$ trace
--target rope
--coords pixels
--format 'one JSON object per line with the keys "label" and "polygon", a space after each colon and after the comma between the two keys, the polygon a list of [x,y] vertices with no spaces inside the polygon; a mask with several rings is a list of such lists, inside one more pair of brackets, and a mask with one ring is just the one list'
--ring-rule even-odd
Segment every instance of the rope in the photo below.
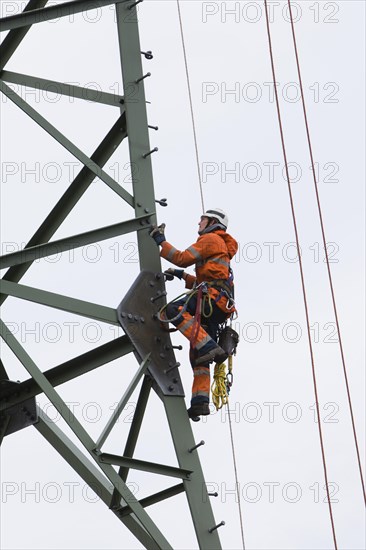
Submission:
{"label": "rope", "polygon": [[240,495],[238,479],[237,466],[235,450],[233,434],[232,427],[230,411],[229,402],[227,404],[228,415],[229,421],[229,425],[231,444],[232,451],[233,461],[235,476],[236,484],[235,482],[237,496],[238,500],[238,509],[240,521],[240,525],[242,542],[243,550],[245,550],[244,530],[243,525],[241,505],[240,499]]}
{"label": "rope", "polygon": [[334,290],[331,272],[324,226],[316,175],[311,140],[304,95],[300,67],[297,44],[292,13],[290,0],[288,0],[290,19],[297,67],[305,125],[309,150],[317,204],[322,236],[329,282],[333,306],[334,313],[337,329],[344,376],[347,394],[352,425],[354,439],[362,488],[365,503],[366,505],[366,497],[365,486],[363,478],[361,462],[359,449],[355,425],[351,396],[349,386],[341,335]]}
{"label": "rope", "polygon": [[[197,139],[197,134],[195,124],[192,98],[188,66],[185,44],[184,37],[182,20],[179,0],[177,0],[177,6],[179,19],[180,29],[184,59],[190,106],[191,117],[194,139],[199,186],[203,213],[205,211],[203,191],[201,178],[199,157]],[[228,409],[231,444],[235,476],[235,482],[238,501],[238,508],[240,520],[242,544],[244,550],[245,550],[244,532],[240,499],[238,476],[236,460],[234,440],[232,431],[229,405],[227,401]]]}
{"label": "rope", "polygon": [[[245,544],[244,533],[240,495],[237,467],[235,448],[230,412],[228,389],[228,382],[225,370],[226,368],[225,362],[220,364],[216,364],[214,370],[214,379],[211,387],[212,397],[212,401],[214,404],[217,411],[227,404],[231,445],[235,478],[235,488],[237,496],[239,517],[243,550],[245,550]],[[229,372],[231,372],[232,366],[232,358],[229,357]]]}
{"label": "rope", "polygon": [[[158,312],[157,315],[158,320],[163,323],[172,323],[178,319],[186,310],[189,302],[192,297],[192,296],[198,291],[194,290],[193,291],[185,292],[181,294],[168,303],[163,306],[162,307]],[[166,317],[164,313],[167,307],[171,304],[178,300],[183,296],[187,296],[187,298],[183,305],[182,310],[180,310],[176,316],[170,319]]]}
{"label": "rope", "polygon": [[226,384],[226,367],[225,363],[215,364],[213,380],[211,387],[212,397],[212,401],[215,406],[216,410],[221,409],[224,405],[228,404],[228,396]]}
{"label": "rope", "polygon": [[288,166],[282,123],[277,87],[275,86],[276,76],[274,64],[274,60],[269,22],[268,7],[267,0],[264,0],[265,9],[268,40],[275,95],[279,127],[285,166],[292,217],[296,241],[297,250],[299,261],[300,274],[304,304],[306,319],[309,347],[311,360],[313,384],[314,389],[317,420],[323,467],[330,519],[331,523],[334,546],[337,550],[337,545],[333,515],[328,483],[328,479],[323,438],[321,425],[317,386],[313,351],[311,339],[310,324],[302,262],[300,248],[297,226],[290,180]]}
{"label": "rope", "polygon": [[201,178],[199,157],[197,140],[197,136],[194,118],[193,106],[189,75],[187,58],[184,37],[182,20],[179,0],[177,0],[177,5],[179,20],[181,37],[184,59],[186,76],[189,98],[191,117],[193,132],[195,148],[197,168],[199,184],[202,209],[203,213],[205,211],[204,202],[202,183]]}

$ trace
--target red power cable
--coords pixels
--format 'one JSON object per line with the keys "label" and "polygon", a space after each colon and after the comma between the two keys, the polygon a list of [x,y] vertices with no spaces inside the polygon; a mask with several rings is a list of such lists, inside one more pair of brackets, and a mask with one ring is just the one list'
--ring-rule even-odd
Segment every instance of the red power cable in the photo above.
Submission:
{"label": "red power cable", "polygon": [[321,228],[322,237],[324,249],[329,281],[334,313],[338,334],[341,357],[350,412],[359,470],[364,499],[366,506],[366,495],[361,463],[359,448],[357,438],[353,410],[347,374],[344,354],[339,323],[334,290],[326,241],[324,226],[319,195],[315,169],[309,128],[304,95],[300,67],[297,45],[290,1],[288,0],[289,11],[294,45],[299,83],[300,87],[304,118],[311,162],[311,166],[313,175],[315,192]]}
{"label": "red power cable", "polygon": [[322,431],[320,419],[320,415],[317,386],[314,359],[311,337],[309,316],[308,309],[305,285],[299,240],[291,186],[289,174],[286,150],[283,131],[282,122],[276,83],[276,78],[269,21],[268,8],[267,0],[264,0],[269,48],[274,86],[275,95],[278,119],[283,153],[291,208],[294,229],[298,256],[305,311],[310,355],[311,359],[313,384],[314,389],[317,420],[323,466],[328,505],[331,523],[334,546],[337,550],[337,545],[333,515],[328,483],[328,479]]}

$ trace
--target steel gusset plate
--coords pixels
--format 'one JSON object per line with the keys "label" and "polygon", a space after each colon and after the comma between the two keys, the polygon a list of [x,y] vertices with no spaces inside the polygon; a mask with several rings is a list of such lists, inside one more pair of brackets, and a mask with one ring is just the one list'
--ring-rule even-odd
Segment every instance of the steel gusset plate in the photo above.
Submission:
{"label": "steel gusset plate", "polygon": [[[0,416],[3,421],[7,416],[9,419],[4,435],[8,435],[38,422],[38,417],[36,407],[36,402],[35,397],[31,397],[26,399],[20,403],[8,408],[5,413]],[[1,399],[8,399],[3,394],[7,392],[9,388],[14,389],[14,393],[19,385],[21,383],[7,380],[0,380],[0,395]]]}
{"label": "steel gusset plate", "polygon": [[141,271],[117,309],[119,322],[134,346],[139,356],[143,359],[150,353],[150,359],[148,370],[164,395],[184,396],[183,388],[178,370],[179,364],[176,360],[169,333],[167,331],[168,325],[163,326],[156,316],[159,310],[165,302],[165,287],[163,274],[146,271]]}

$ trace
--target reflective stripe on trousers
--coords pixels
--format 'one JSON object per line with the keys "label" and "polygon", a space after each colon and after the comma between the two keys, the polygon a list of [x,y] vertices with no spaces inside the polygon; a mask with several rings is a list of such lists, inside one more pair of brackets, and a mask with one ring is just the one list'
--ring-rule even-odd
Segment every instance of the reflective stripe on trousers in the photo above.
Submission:
{"label": "reflective stripe on trousers", "polygon": [[[176,327],[190,342],[194,334],[196,338],[195,350],[199,350],[210,341],[214,344],[214,341],[208,333],[200,326],[198,328],[194,321],[194,312],[192,314],[185,310],[174,323],[173,323]],[[176,302],[167,306],[165,315],[168,319],[176,317],[178,313],[182,311],[183,307],[182,302]]]}
{"label": "reflective stripe on trousers", "polygon": [[205,367],[201,365],[193,368],[193,379],[192,392],[191,405],[195,404],[205,402],[209,403],[210,385],[210,371],[209,367]]}

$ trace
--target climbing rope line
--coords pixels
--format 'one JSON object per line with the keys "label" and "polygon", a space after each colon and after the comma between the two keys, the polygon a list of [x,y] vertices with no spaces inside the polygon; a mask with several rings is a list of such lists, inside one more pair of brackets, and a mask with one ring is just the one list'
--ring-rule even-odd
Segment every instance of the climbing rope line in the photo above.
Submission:
{"label": "climbing rope line", "polygon": [[[199,157],[198,148],[196,128],[195,124],[193,106],[187,58],[184,37],[183,27],[179,0],[177,0],[177,5],[179,20],[182,46],[184,57],[186,77],[189,97],[191,117],[194,139],[198,176],[202,208],[203,212],[205,211],[204,204],[204,198],[201,178]],[[230,437],[233,460],[235,479],[235,484],[238,501],[238,508],[240,520],[240,526],[243,550],[245,550],[245,544],[243,523],[240,499],[239,484],[235,448],[229,405],[227,401],[229,423]]]}
{"label": "climbing rope line", "polygon": [[238,509],[240,521],[240,525],[242,542],[243,550],[245,550],[245,545],[244,532],[242,512],[240,498],[240,494],[238,478],[237,467],[235,448],[233,433],[231,420],[230,405],[229,400],[227,400],[227,406],[229,423],[229,427],[231,443],[233,462],[235,477],[235,482],[236,492],[238,500]]}
{"label": "climbing rope line", "polygon": [[184,57],[185,69],[188,91],[190,107],[192,125],[193,131],[196,159],[201,201],[202,207],[202,212],[205,212],[203,191],[201,177],[200,165],[198,148],[196,128],[195,124],[193,108],[193,104],[191,90],[189,74],[187,58],[184,37],[182,20],[179,0],[177,0],[177,5],[181,37],[183,53]]}
{"label": "climbing rope line", "polygon": [[231,415],[229,401],[229,393],[231,385],[228,379],[229,374],[232,374],[232,357],[229,357],[228,369],[228,373],[226,376],[226,363],[216,364],[214,370],[214,380],[211,386],[212,396],[212,401],[217,411],[221,409],[226,405],[228,413],[230,437],[235,478],[235,488],[238,505],[238,509],[243,550],[245,550],[244,529],[243,525],[242,512],[240,498],[240,487],[238,481],[237,465],[234,440],[231,419]]}
{"label": "climbing rope line", "polygon": [[344,354],[335,296],[329,259],[321,206],[317,181],[309,127],[302,81],[298,51],[290,0],[288,0],[289,13],[293,39],[300,90],[306,131],[310,157],[317,204],[320,223],[326,263],[331,294],[334,313],[337,329],[344,376],[348,400],[351,419],[354,439],[362,488],[365,503],[366,505],[366,495],[359,449],[354,418],[353,410]]}
{"label": "climbing rope line", "polygon": [[268,6],[267,0],[264,0],[268,41],[271,64],[277,112],[281,141],[286,173],[292,217],[296,241],[297,252],[299,260],[299,264],[301,281],[305,312],[312,371],[313,385],[315,397],[315,402],[318,428],[326,490],[334,545],[335,549],[337,550],[337,545],[332,507],[331,502],[328,483],[328,478],[324,446],[323,437],[320,419],[320,415],[318,395],[313,350],[311,339],[310,324],[307,301],[304,276],[302,263],[297,225],[288,166],[286,149],[285,145],[281,115],[278,95],[276,83],[276,76],[269,21]]}

